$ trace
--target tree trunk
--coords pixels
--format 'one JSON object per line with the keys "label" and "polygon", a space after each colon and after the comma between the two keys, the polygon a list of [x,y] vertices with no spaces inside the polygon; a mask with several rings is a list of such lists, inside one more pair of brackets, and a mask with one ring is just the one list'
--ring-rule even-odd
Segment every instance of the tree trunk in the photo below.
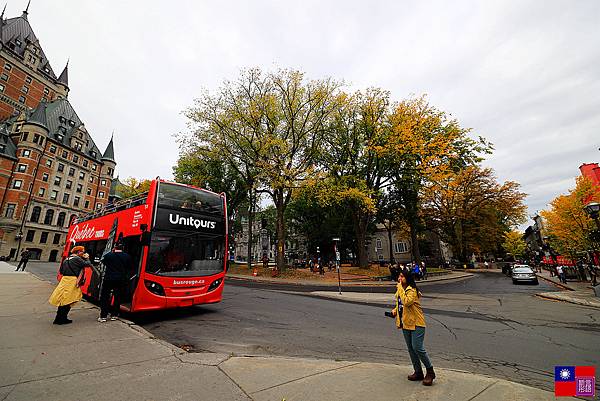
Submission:
{"label": "tree trunk", "polygon": [[360,212],[353,213],[354,221],[354,227],[357,246],[358,262],[360,268],[368,268],[368,251],[366,247],[367,228],[369,219],[369,215],[364,213]]}
{"label": "tree trunk", "polygon": [[284,212],[285,214],[284,194],[282,190],[277,190],[276,195],[276,210],[277,214],[276,218],[277,240],[277,251],[276,255],[277,269],[280,271],[285,268],[285,240],[286,236],[285,227]]}
{"label": "tree trunk", "polygon": [[417,232],[416,224],[414,222],[410,225],[411,247],[413,258],[415,263],[421,265],[421,257],[419,247],[418,233]]}
{"label": "tree trunk", "polygon": [[247,255],[247,268],[252,270],[252,258],[253,236],[253,231],[254,209],[254,202],[253,191],[251,188],[249,191],[248,224],[248,232]]}
{"label": "tree trunk", "polygon": [[394,255],[393,245],[392,240],[392,226],[390,223],[390,225],[386,227],[388,235],[389,249],[389,260],[390,264],[394,264],[395,260],[393,255]]}

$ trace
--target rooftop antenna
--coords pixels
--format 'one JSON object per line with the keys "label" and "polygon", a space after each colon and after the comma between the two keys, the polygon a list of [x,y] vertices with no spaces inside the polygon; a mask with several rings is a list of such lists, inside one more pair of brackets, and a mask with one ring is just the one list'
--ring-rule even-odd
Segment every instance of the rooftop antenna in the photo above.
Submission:
{"label": "rooftop antenna", "polygon": [[3,20],[4,19],[4,15],[7,5],[7,4],[6,2],[1,15],[0,18],[1,19]]}

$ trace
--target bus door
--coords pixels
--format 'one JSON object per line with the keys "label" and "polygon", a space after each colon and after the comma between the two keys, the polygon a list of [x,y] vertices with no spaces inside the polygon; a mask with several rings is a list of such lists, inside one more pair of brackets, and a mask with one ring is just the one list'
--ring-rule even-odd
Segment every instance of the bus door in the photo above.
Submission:
{"label": "bus door", "polygon": [[134,293],[138,283],[140,275],[141,264],[141,260],[143,248],[141,240],[141,235],[136,236],[123,237],[122,241],[124,248],[124,252],[130,255],[132,259],[132,264],[131,269],[126,275],[127,284],[123,290],[122,299],[122,304],[130,309]]}

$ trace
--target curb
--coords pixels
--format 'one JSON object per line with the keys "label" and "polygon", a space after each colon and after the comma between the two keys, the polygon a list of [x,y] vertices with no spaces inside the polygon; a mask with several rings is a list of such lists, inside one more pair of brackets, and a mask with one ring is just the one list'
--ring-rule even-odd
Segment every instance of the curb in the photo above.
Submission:
{"label": "curb", "polygon": [[562,283],[556,282],[555,281],[536,273],[536,275],[537,277],[542,279],[563,289],[570,291],[574,291],[576,290]]}
{"label": "curb", "polygon": [[[229,280],[255,282],[271,284],[283,284],[299,286],[309,285],[320,286],[333,286],[338,285],[336,281],[325,283],[319,281],[311,282],[300,282],[277,279],[273,279],[253,278],[252,276],[236,275],[226,275],[225,278]],[[345,288],[351,287],[372,286],[378,286],[385,287],[397,284],[391,281],[387,282],[375,281],[363,281],[359,283],[355,282],[342,282],[342,286]],[[418,284],[426,284],[436,282],[453,280],[470,278],[475,275],[472,273],[465,273],[452,277],[445,277],[433,278],[429,280],[424,280],[418,281]]]}
{"label": "curb", "polygon": [[595,305],[591,305],[587,303],[583,302],[573,299],[567,299],[556,297],[545,295],[543,294],[545,293],[537,293],[536,296],[543,299],[554,301],[565,302],[576,305],[583,306],[596,309],[600,309],[600,306]]}

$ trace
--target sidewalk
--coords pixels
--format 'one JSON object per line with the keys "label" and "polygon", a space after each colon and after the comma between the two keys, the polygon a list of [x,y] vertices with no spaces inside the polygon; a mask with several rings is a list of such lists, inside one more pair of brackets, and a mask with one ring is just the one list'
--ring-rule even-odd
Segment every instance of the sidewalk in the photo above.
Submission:
{"label": "sidewalk", "polygon": [[536,273],[538,277],[557,286],[567,290],[568,291],[539,293],[537,295],[543,298],[567,302],[575,304],[597,308],[600,308],[600,298],[596,296],[590,282],[567,281],[566,284],[560,282],[556,276],[551,277],[549,272],[543,269],[542,273]]}
{"label": "sidewalk", "polygon": [[25,274],[25,272],[21,271],[17,272],[15,271],[16,267],[6,262],[2,261],[0,261],[0,273],[3,274],[9,273],[20,274]]}
{"label": "sidewalk", "polygon": [[56,310],[46,302],[53,286],[27,273],[12,274],[4,262],[0,262],[0,355],[0,400],[92,400],[283,400],[395,400],[399,399],[430,400],[554,400],[553,393],[502,380],[446,369],[437,369],[437,378],[433,387],[427,388],[418,383],[408,382],[404,377],[411,372],[411,367],[385,364],[274,357],[248,357],[209,353],[189,353],[153,337],[150,333],[130,322],[124,321],[97,323],[98,309],[87,302],[79,302],[69,315],[75,322],[66,326],[51,325]]}

